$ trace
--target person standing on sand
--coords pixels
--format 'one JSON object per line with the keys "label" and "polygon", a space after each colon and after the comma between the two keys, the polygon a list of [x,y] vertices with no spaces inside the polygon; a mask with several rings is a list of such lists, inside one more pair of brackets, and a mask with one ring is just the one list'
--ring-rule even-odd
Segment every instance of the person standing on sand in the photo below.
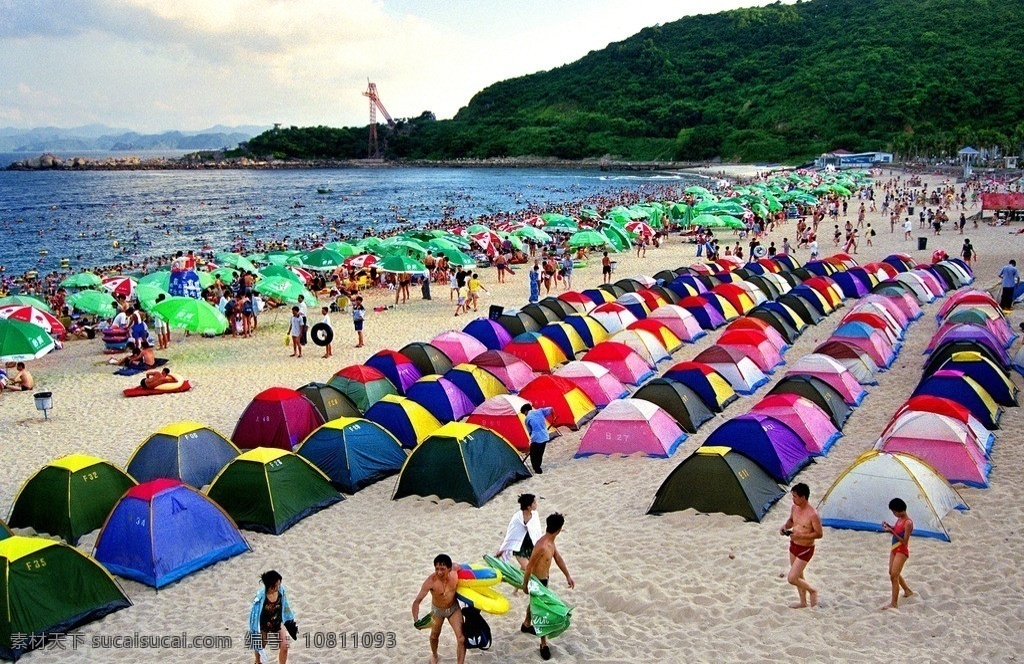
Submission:
{"label": "person standing on sand", "polygon": [[291,338],[293,350],[291,357],[302,357],[302,348],[300,340],[304,319],[300,314],[300,310],[298,306],[292,306],[292,316],[289,325],[289,333]]}
{"label": "person standing on sand", "polygon": [[363,305],[363,300],[362,296],[357,295],[352,306],[352,313],[354,328],[357,334],[358,342],[356,348],[364,347],[363,328],[365,317],[365,309]]}
{"label": "person standing on sand", "polygon": [[258,590],[254,598],[250,612],[248,642],[255,652],[255,664],[263,664],[268,661],[265,650],[269,644],[276,643],[278,650],[278,664],[285,664],[288,656],[289,644],[286,631],[297,633],[297,627],[294,622],[294,618],[280,574],[273,569],[261,575],[263,587]]}
{"label": "person standing on sand", "polygon": [[604,251],[602,259],[602,276],[604,284],[610,283],[611,276],[612,272],[611,263],[611,259],[610,259],[607,251]]}
{"label": "person standing on sand", "polygon": [[901,498],[894,498],[889,503],[889,508],[897,519],[895,523],[891,525],[886,522],[882,523],[883,531],[891,534],[892,538],[889,559],[888,570],[892,588],[891,603],[881,608],[884,610],[897,608],[900,588],[904,589],[904,597],[909,597],[914,594],[902,577],[902,571],[909,557],[909,540],[913,531],[914,524],[907,514],[907,505]]}
{"label": "person standing on sand", "polygon": [[535,303],[539,301],[539,292],[541,275],[540,274],[540,268],[536,260],[534,266],[529,275],[529,286],[530,288],[529,303]]}
{"label": "person standing on sand", "polygon": [[321,312],[323,317],[321,323],[326,326],[330,333],[331,340],[325,346],[325,354],[323,355],[323,359],[330,358],[333,354],[332,350],[333,332],[329,315],[329,307],[322,307]]}
{"label": "person standing on sand", "polygon": [[793,504],[790,517],[780,529],[780,534],[790,537],[789,555],[790,567],[787,579],[788,583],[797,587],[800,601],[799,603],[791,605],[791,608],[804,608],[808,606],[816,606],[818,602],[818,592],[804,578],[804,570],[814,555],[815,541],[823,536],[821,521],[817,512],[809,503],[809,487],[803,483],[797,483],[791,490]]}
{"label": "person standing on sand", "polygon": [[1019,273],[1016,266],[1016,261],[1011,259],[1008,264],[1001,268],[997,276],[1001,278],[1002,289],[1000,305],[1004,313],[1011,313],[1016,286],[1020,280]]}
{"label": "person standing on sand", "polygon": [[518,501],[520,509],[512,516],[507,528],[506,535],[495,556],[509,562],[514,557],[521,569],[525,570],[528,564],[534,548],[534,544],[539,541],[542,536],[540,518],[536,513],[537,503],[535,495],[527,493],[519,496]]}
{"label": "person standing on sand", "polygon": [[[548,516],[546,520],[546,532],[535,545],[529,562],[524,572],[523,591],[529,594],[529,583],[532,576],[536,576],[540,583],[548,587],[550,575],[550,566],[553,560],[565,576],[569,588],[573,589],[575,584],[556,546],[555,540],[562,530],[564,523],[564,517],[557,512]],[[521,627],[522,632],[530,634],[537,634],[532,624],[532,617],[528,608],[525,621]],[[543,660],[549,660],[551,656],[546,637],[541,637],[540,646],[540,655]]]}
{"label": "person standing on sand", "polygon": [[969,238],[964,240],[961,252],[961,255],[966,264],[971,267],[972,262],[977,261],[977,254],[975,249],[971,243]]}
{"label": "person standing on sand", "polygon": [[530,445],[529,454],[532,468],[536,474],[543,474],[542,463],[546,445],[550,438],[547,420],[553,412],[553,408],[545,407],[534,409],[530,403],[522,405],[520,413],[525,416],[525,426],[530,436]]}
{"label": "person standing on sand", "polygon": [[444,622],[447,619],[455,634],[457,647],[457,663],[464,664],[466,653],[465,639],[462,632],[463,620],[461,609],[455,595],[458,578],[459,565],[454,565],[450,557],[444,553],[434,557],[434,573],[427,577],[412,605],[412,614],[414,622],[418,627],[420,604],[427,594],[431,595],[431,610],[432,618],[430,636],[431,664],[437,664],[439,639]]}

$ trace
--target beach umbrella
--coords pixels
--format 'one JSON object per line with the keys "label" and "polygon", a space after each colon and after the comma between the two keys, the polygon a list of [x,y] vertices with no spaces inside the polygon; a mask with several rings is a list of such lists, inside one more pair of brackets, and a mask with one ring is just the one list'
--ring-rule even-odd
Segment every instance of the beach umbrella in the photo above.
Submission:
{"label": "beach umbrella", "polygon": [[0,299],[0,307],[14,305],[31,306],[53,314],[52,308],[47,303],[38,297],[20,294],[18,295],[10,295]]}
{"label": "beach umbrella", "polygon": [[224,333],[228,326],[228,322],[224,315],[214,307],[205,301],[191,298],[177,296],[168,298],[154,305],[151,311],[154,315],[167,323],[170,328],[183,329],[195,334],[210,335],[218,335]]}
{"label": "beach umbrella", "polygon": [[450,265],[457,267],[476,267],[476,260],[472,257],[456,248],[440,249],[439,253],[449,260]]}
{"label": "beach umbrella", "polygon": [[407,256],[401,255],[388,255],[379,264],[377,268],[385,272],[400,273],[421,273],[426,271],[425,265]]}
{"label": "beach umbrella", "polygon": [[549,231],[562,232],[574,232],[578,230],[578,223],[570,217],[556,213],[547,213],[541,216],[545,221],[544,229]]}
{"label": "beach umbrella", "polygon": [[229,284],[235,280],[240,273],[237,269],[230,267],[219,267],[209,272],[210,276],[216,279],[220,279],[224,284]]}
{"label": "beach umbrella", "polygon": [[346,258],[357,255],[359,253],[359,249],[355,245],[345,242],[329,242],[324,245],[324,248],[335,252]]}
{"label": "beach umbrella", "polygon": [[551,236],[543,230],[530,226],[525,226],[512,232],[511,235],[541,243],[546,243],[552,240]]}
{"label": "beach umbrella", "polygon": [[308,269],[320,271],[329,271],[341,265],[346,258],[339,253],[325,248],[320,248],[303,252],[291,258],[286,262],[289,264],[296,264]]}
{"label": "beach umbrella", "polygon": [[105,292],[92,290],[85,290],[71,295],[67,299],[68,306],[74,309],[95,315],[105,317],[111,317],[115,316],[117,303],[112,296]]}
{"label": "beach umbrella", "polygon": [[379,261],[378,257],[372,254],[361,254],[347,258],[344,263],[348,267],[357,269],[368,268],[378,263]]}
{"label": "beach umbrella", "polygon": [[649,237],[654,235],[654,229],[646,223],[638,220],[634,220],[625,224],[625,229],[630,232],[641,236],[645,236]]}
{"label": "beach umbrella", "polygon": [[603,247],[609,243],[608,238],[596,231],[589,230],[575,232],[569,239],[569,245],[572,248],[589,247]]}
{"label": "beach umbrella", "polygon": [[629,235],[624,229],[609,222],[602,222],[601,227],[601,233],[607,240],[609,245],[616,251],[626,251],[631,245],[631,241]]}
{"label": "beach umbrella", "polygon": [[437,252],[449,249],[461,250],[462,245],[458,244],[448,237],[440,237],[432,239],[426,243],[426,249]]}
{"label": "beach umbrella", "polygon": [[708,228],[725,227],[726,225],[723,219],[711,214],[700,214],[691,220],[690,225],[707,227]]}
{"label": "beach umbrella", "polygon": [[84,288],[98,288],[102,286],[102,281],[100,277],[91,272],[84,272],[70,276],[63,280],[59,285],[64,288],[73,288],[77,289]]}
{"label": "beach umbrella", "polygon": [[31,306],[24,306],[13,305],[0,308],[0,318],[25,322],[38,326],[56,338],[63,338],[66,334],[66,330],[63,325],[56,317],[49,313]]}
{"label": "beach umbrella", "polygon": [[146,310],[150,310],[160,296],[163,295],[165,299],[171,297],[168,292],[156,284],[141,284],[136,286],[136,295],[141,306]]}
{"label": "beach umbrella", "polygon": [[316,302],[315,296],[296,279],[277,276],[262,278],[253,288],[258,292],[274,299],[289,303],[297,303],[300,295],[304,296],[306,302],[311,304]]}
{"label": "beach umbrella", "polygon": [[426,254],[427,250],[424,245],[413,240],[397,238],[389,238],[378,247],[387,255],[401,254],[414,255],[418,258],[422,258]]}
{"label": "beach umbrella", "polygon": [[102,279],[102,285],[104,289],[112,295],[122,295],[129,298],[135,290],[136,285],[136,281],[130,277],[122,276],[115,276]]}
{"label": "beach umbrella", "polygon": [[288,267],[276,265],[271,265],[264,268],[258,273],[260,278],[279,277],[289,279],[304,285],[305,282],[301,276]]}
{"label": "beach umbrella", "polygon": [[4,318],[0,320],[0,361],[27,361],[41,357],[54,349],[54,341],[43,328],[32,323]]}
{"label": "beach umbrella", "polygon": [[707,189],[703,187],[695,185],[693,185],[684,189],[684,193],[697,196],[710,196],[711,192]]}
{"label": "beach umbrella", "polygon": [[287,250],[285,251],[276,251],[268,252],[265,257],[268,262],[274,265],[281,266],[285,265],[289,257],[299,254],[299,252],[295,250]]}
{"label": "beach umbrella", "polygon": [[232,252],[222,252],[215,254],[214,258],[218,265],[232,267],[239,270],[243,270],[255,273],[257,269],[250,259],[245,257],[240,254]]}

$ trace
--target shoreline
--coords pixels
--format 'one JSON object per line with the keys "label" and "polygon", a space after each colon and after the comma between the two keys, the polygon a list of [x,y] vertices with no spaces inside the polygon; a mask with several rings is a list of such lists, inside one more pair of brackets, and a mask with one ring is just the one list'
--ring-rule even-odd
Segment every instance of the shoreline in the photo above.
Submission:
{"label": "shoreline", "polygon": [[137,156],[94,158],[80,156],[64,158],[48,153],[14,162],[2,169],[8,171],[108,171],[163,170],[283,170],[417,168],[512,168],[536,169],[545,168],[576,170],[621,171],[680,171],[698,174],[713,173],[728,169],[741,169],[772,170],[791,167],[680,161],[645,161],[602,159],[567,160],[554,158],[520,157],[487,159],[419,160],[347,159],[304,159],[300,160],[239,157],[229,157],[222,151],[203,151],[179,157],[157,157],[145,158]]}

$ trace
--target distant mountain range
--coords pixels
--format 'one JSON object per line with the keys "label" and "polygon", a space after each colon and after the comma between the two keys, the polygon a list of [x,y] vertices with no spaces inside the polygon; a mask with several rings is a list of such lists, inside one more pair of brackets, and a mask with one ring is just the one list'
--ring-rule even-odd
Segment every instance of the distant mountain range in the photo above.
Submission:
{"label": "distant mountain range", "polygon": [[231,127],[219,125],[199,131],[168,131],[156,134],[143,134],[126,129],[95,124],[71,128],[39,127],[30,129],[6,127],[0,128],[0,152],[24,152],[31,153],[85,151],[203,150],[235,147],[239,144],[269,129],[269,126],[246,125]]}

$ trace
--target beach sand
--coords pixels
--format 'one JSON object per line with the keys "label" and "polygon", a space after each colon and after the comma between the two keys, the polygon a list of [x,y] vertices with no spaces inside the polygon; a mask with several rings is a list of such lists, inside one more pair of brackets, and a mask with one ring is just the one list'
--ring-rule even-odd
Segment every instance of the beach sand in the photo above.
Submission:
{"label": "beach sand", "polygon": [[[135,605],[79,630],[87,640],[74,651],[32,652],[25,662],[252,662],[242,643],[259,574],[271,567],[282,572],[302,635],[292,648],[289,662],[427,662],[427,633],[413,629],[409,605],[440,551],[467,563],[497,549],[520,492],[537,493],[541,517],[558,510],[567,517],[558,545],[577,586],[569,591],[562,575],[553,569],[551,588],[575,609],[571,629],[551,642],[555,662],[724,661],[1011,661],[1020,658],[1024,617],[1024,502],[1017,469],[1024,467],[1020,409],[1007,409],[994,449],[990,489],[960,488],[971,510],[946,516],[951,543],[915,538],[904,576],[917,594],[893,613],[879,610],[889,597],[888,535],[827,529],[808,568],[808,579],[821,591],[819,608],[790,610],[797,593],[786,582],[787,542],[777,531],[789,514],[789,496],[779,501],[759,524],[720,514],[674,513],[656,517],[644,515],[664,477],[726,419],[743,413],[771,387],[739,400],[694,435],[670,459],[573,457],[581,434],[568,432],[550,443],[543,474],[513,486],[479,509],[445,500],[410,498],[392,502],[393,477],[307,518],[279,537],[243,531],[253,551],[202,570],[158,592],[137,582],[119,580]],[[433,302],[422,302],[415,288],[412,303],[366,317],[366,348],[356,349],[349,317],[332,315],[339,338],[330,361],[310,345],[300,361],[284,345],[286,314],[265,314],[253,340],[182,338],[178,331],[165,358],[196,387],[183,395],[123,399],[120,391],[139,379],[113,376],[99,341],[77,342],[32,364],[40,388],[54,392],[54,411],[46,422],[28,394],[0,395],[0,427],[5,433],[5,463],[0,466],[0,503],[6,515],[19,487],[43,464],[73,452],[91,453],[123,466],[139,443],[160,426],[186,418],[208,424],[228,436],[249,400],[262,389],[324,381],[343,366],[363,361],[374,352],[463,327],[472,317],[453,318],[446,287],[435,285]],[[868,449],[920,378],[924,347],[936,328],[937,301],[911,326],[900,356],[851,416],[836,447],[796,477],[810,485],[813,505],[851,462]],[[513,609],[505,616],[488,616],[494,641],[489,654],[470,652],[466,661],[539,662],[537,639],[519,633],[526,600],[503,585]],[[94,650],[92,636],[134,635],[230,635],[235,645],[227,650]],[[916,251],[918,230],[907,243],[877,213],[867,218],[878,231],[875,247],[862,246],[857,257],[864,263],[903,250],[926,262],[937,245],[957,256],[963,239],[953,233],[929,238],[928,252]],[[980,253],[976,285],[991,287],[999,267],[1023,246],[1005,227],[972,229],[966,232]],[[645,258],[619,254],[616,279],[694,263],[694,248],[675,237]],[[494,270],[485,271],[480,316],[490,304],[525,304],[529,288],[522,268],[508,285],[496,285]],[[843,309],[806,331],[785,356],[791,362],[812,351],[838,325]],[[352,633],[394,633],[394,649],[352,648]],[[573,275],[577,290],[600,283],[599,258]],[[347,648],[313,648],[322,633],[347,633]],[[717,332],[675,353],[673,361],[687,360],[718,338]],[[456,661],[451,630],[446,626],[441,637],[441,661]],[[366,309],[393,301],[393,294],[370,293]],[[769,238],[777,243],[796,234],[791,221]],[[822,256],[834,253],[822,232]],[[96,534],[83,539],[82,550],[90,550]],[[1015,311],[1011,323],[1016,329],[1023,316]]]}

